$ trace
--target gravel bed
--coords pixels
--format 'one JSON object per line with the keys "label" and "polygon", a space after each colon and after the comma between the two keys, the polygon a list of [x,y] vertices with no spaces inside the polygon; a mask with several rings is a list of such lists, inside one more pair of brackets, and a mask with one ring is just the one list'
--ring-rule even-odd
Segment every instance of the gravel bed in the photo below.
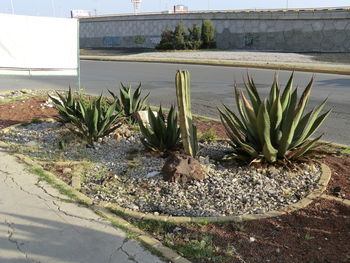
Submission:
{"label": "gravel bed", "polygon": [[[219,161],[230,149],[228,142],[215,142],[207,144],[202,144],[199,159],[206,172],[206,179],[201,182],[195,182],[183,185],[164,181],[159,173],[165,161],[146,152],[139,139],[139,135],[135,134],[116,140],[113,136],[109,136],[97,143],[95,148],[87,148],[84,143],[70,134],[66,128],[57,123],[40,123],[17,127],[5,134],[0,134],[0,140],[10,142],[16,150],[24,153],[40,161],[87,161],[92,164],[82,175],[82,191],[93,199],[115,203],[123,207],[142,212],[178,216],[220,216],[262,213],[270,210],[274,210],[295,203],[312,191],[316,187],[321,174],[320,166],[312,164],[300,164],[298,168],[291,170],[285,168],[270,166],[266,168],[259,168],[234,166]],[[65,141],[67,146],[63,151],[58,146],[60,141]]]}

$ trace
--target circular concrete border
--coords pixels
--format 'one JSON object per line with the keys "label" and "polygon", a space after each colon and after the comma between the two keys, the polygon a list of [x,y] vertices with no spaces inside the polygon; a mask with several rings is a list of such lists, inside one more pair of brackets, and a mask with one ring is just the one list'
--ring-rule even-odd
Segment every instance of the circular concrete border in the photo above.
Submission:
{"label": "circular concrete border", "polygon": [[[233,221],[238,222],[254,220],[274,217],[281,216],[288,213],[301,209],[307,206],[315,199],[321,196],[326,189],[331,177],[331,171],[329,167],[323,163],[319,162],[321,169],[321,176],[318,183],[318,188],[312,192],[307,196],[296,203],[282,208],[278,210],[274,210],[261,214],[247,214],[236,216],[228,216],[206,217],[179,217],[167,215],[157,215],[144,213],[131,210],[111,203],[105,202],[98,202],[101,206],[107,209],[113,210],[118,212],[138,219],[151,220],[156,220],[166,222],[180,223],[193,222],[214,222]],[[5,128],[0,130],[3,134],[23,124],[19,123]],[[8,147],[8,144],[0,141],[0,147]],[[32,162],[41,167],[42,166],[29,158]],[[52,123],[52,117],[46,120]],[[3,93],[9,92],[8,90]]]}
{"label": "circular concrete border", "polygon": [[[133,211],[119,207],[119,206],[101,202],[97,204],[89,197],[67,184],[55,175],[44,170],[42,166],[25,155],[19,154],[13,154],[21,161],[34,168],[40,168],[48,176],[51,181],[50,183],[56,186],[58,185],[72,192],[74,196],[73,199],[82,203],[92,208],[97,213],[120,227],[126,229],[135,235],[136,239],[147,246],[161,254],[165,258],[174,263],[191,263],[189,261],[164,245],[158,240],[134,226],[124,219],[118,216],[115,212],[119,212],[132,217],[145,220],[154,220],[177,223],[199,222],[218,222],[231,221],[238,222],[254,220],[281,216],[303,208],[310,204],[315,199],[322,196],[323,193],[326,189],[331,176],[331,169],[326,165],[320,162],[322,174],[318,183],[319,187],[306,197],[298,202],[289,206],[283,208],[279,210],[269,212],[262,214],[235,216],[219,217],[185,217],[157,216]],[[8,148],[10,145],[0,140],[0,148]],[[7,128],[9,130],[18,126],[19,125],[14,125]]]}
{"label": "circular concrete border", "polygon": [[[289,205],[278,210],[274,210],[261,214],[247,214],[236,216],[228,216],[206,217],[179,217],[167,215],[157,215],[144,213],[131,210],[111,203],[105,202],[98,202],[101,206],[107,209],[113,210],[118,212],[138,219],[151,220],[156,220],[166,222],[180,223],[193,222],[216,222],[231,221],[238,222],[254,220],[274,217],[281,216],[285,214],[290,213],[303,208],[307,206],[315,199],[321,196],[326,189],[331,177],[331,171],[329,167],[323,163],[319,162],[321,169],[321,176],[318,183],[318,188],[313,191],[307,196],[296,203]],[[12,126],[5,128],[1,130],[2,133],[6,133],[22,124],[17,124]],[[8,147],[8,144],[0,141],[0,147]],[[29,159],[38,166],[42,167],[36,162],[27,157]]]}

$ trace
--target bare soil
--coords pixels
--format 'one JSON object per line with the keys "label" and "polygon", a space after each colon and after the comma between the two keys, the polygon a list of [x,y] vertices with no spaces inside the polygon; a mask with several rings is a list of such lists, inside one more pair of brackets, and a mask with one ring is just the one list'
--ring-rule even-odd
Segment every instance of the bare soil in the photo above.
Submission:
{"label": "bare soil", "polygon": [[33,98],[23,101],[18,101],[10,103],[0,105],[0,129],[16,124],[24,122],[32,121],[34,119],[42,119],[49,118],[57,116],[57,112],[56,109],[42,106],[43,103],[47,100],[43,98]]}
{"label": "bare soil", "polygon": [[[181,225],[181,229],[175,236],[175,247],[180,247],[187,242],[183,237],[188,236],[196,236],[200,240],[201,236],[210,236],[215,252],[215,257],[208,257],[190,258],[194,263],[225,262],[233,263],[242,262],[258,263],[262,262],[279,263],[331,263],[350,262],[350,207],[340,202],[327,200],[320,198],[304,209],[281,217],[240,223],[220,223],[200,225],[193,224]],[[31,120],[58,116],[56,110],[52,108],[42,106],[46,99],[31,98],[25,101],[19,101],[0,105],[0,129],[18,123],[27,122]],[[332,169],[332,177],[327,190],[328,194],[350,199],[350,156],[339,152],[327,154],[321,159]],[[202,133],[212,128],[216,131],[217,137],[226,138],[224,129],[220,123],[213,121],[196,120],[198,128]],[[229,251],[230,246],[235,247],[235,252]]]}

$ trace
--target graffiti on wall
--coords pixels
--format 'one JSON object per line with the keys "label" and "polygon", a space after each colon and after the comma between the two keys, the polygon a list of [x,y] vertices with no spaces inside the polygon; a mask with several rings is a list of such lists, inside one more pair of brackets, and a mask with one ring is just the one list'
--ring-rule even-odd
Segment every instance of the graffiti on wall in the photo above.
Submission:
{"label": "graffiti on wall", "polygon": [[151,43],[154,44],[159,44],[161,40],[161,37],[151,37],[150,40]]}
{"label": "graffiti on wall", "polygon": [[109,37],[104,37],[103,40],[103,46],[106,47],[112,47],[117,46],[121,44],[120,37],[115,37],[107,36]]}
{"label": "graffiti on wall", "polygon": [[137,44],[143,44],[145,41],[145,37],[143,36],[135,36],[134,39],[134,43]]}

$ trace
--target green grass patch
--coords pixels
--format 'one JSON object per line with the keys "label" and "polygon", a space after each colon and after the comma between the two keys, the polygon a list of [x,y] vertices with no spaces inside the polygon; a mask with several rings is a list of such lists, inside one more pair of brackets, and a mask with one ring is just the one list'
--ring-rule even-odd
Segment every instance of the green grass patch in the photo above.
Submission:
{"label": "green grass patch", "polygon": [[41,168],[30,168],[29,171],[30,172],[38,176],[39,177],[39,181],[44,181],[46,182],[59,191],[59,193],[60,193],[67,196],[77,202],[77,203],[88,207],[89,205],[84,201],[78,198],[73,191],[68,189],[63,185],[58,183],[49,175],[48,175],[46,171],[45,171]]}
{"label": "green grass patch", "polygon": [[195,259],[213,257],[215,254],[215,248],[213,245],[212,239],[209,235],[205,235],[200,237],[196,237],[195,239],[191,239],[183,244],[179,247],[175,245],[174,247],[176,247],[179,252],[187,258],[191,259]]}
{"label": "green grass patch", "polygon": [[152,220],[142,220],[140,221],[135,221],[133,224],[140,229],[150,233],[159,234],[164,234],[170,232],[172,232],[177,225],[175,223],[167,222]]}
{"label": "green grass patch", "polygon": [[345,155],[350,155],[350,147],[346,148],[345,148],[339,152],[342,154]]}
{"label": "green grass patch", "polygon": [[0,105],[19,101],[27,100],[31,98],[44,98],[48,97],[46,95],[30,94],[24,94],[22,95],[11,95],[7,96],[2,99],[0,99]]}
{"label": "green grass patch", "polygon": [[198,136],[199,140],[207,143],[213,142],[219,139],[218,138],[218,137],[215,130],[211,129],[208,130],[204,132],[198,132]]}

